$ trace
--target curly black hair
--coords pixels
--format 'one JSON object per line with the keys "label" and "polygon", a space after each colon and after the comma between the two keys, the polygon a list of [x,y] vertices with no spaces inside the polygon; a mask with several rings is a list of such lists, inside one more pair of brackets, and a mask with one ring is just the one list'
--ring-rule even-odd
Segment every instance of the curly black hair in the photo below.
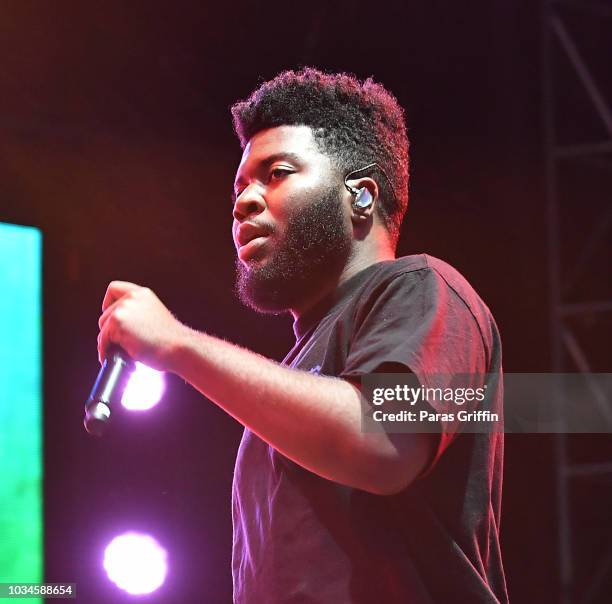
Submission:
{"label": "curly black hair", "polygon": [[[261,85],[246,99],[235,103],[231,108],[235,130],[243,149],[254,134],[264,129],[285,125],[302,125],[309,126],[320,149],[329,156],[337,167],[345,174],[375,162],[382,168],[383,173],[374,166],[369,175],[377,180],[380,201],[378,209],[394,244],[396,244],[402,220],[408,206],[409,145],[403,111],[396,98],[380,84],[369,78],[363,81],[347,73],[327,74],[309,66],[296,71],[285,71]],[[357,176],[364,176],[368,172],[362,172]]]}

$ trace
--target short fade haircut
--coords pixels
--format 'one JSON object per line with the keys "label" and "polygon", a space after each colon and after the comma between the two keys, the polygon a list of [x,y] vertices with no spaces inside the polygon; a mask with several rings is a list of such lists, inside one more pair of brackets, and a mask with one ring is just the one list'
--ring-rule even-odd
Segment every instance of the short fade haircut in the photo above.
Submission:
{"label": "short fade haircut", "polygon": [[408,205],[409,145],[403,111],[396,98],[380,84],[371,78],[361,81],[351,74],[343,73],[328,74],[311,67],[296,70],[285,71],[261,85],[246,99],[235,103],[231,108],[234,128],[243,149],[254,135],[262,130],[284,125],[302,125],[310,127],[321,151],[330,157],[337,168],[346,174],[375,162],[383,169],[383,175],[376,167],[357,173],[355,177],[376,176],[379,192],[378,212],[396,246],[401,224]]}

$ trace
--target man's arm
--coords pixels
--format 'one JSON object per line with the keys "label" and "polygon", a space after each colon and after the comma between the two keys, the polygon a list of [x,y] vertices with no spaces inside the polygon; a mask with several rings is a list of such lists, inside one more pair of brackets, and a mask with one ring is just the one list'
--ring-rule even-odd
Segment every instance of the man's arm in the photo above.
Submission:
{"label": "man's arm", "polygon": [[159,369],[176,373],[274,448],[303,467],[329,480],[381,495],[397,493],[411,483],[425,467],[435,447],[433,435],[406,434],[392,442],[385,433],[364,433],[361,428],[361,405],[359,388],[345,380],[314,375],[282,366],[257,354],[209,335],[194,331],[177,321],[151,290],[129,283],[116,281],[110,284],[105,297],[100,322],[99,350],[101,359],[109,343],[119,344],[134,358]]}

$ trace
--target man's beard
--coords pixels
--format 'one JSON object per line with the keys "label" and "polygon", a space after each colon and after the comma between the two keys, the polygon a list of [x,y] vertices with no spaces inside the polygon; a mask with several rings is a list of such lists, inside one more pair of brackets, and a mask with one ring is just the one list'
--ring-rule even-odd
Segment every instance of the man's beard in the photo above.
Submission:
{"label": "man's beard", "polygon": [[280,240],[274,242],[275,248],[260,266],[254,265],[249,269],[237,260],[236,292],[244,304],[259,312],[276,314],[300,306],[303,301],[322,288],[335,276],[339,276],[350,255],[351,247],[351,238],[344,221],[341,195],[336,188],[326,191],[321,199],[297,211],[288,219],[286,231]]}

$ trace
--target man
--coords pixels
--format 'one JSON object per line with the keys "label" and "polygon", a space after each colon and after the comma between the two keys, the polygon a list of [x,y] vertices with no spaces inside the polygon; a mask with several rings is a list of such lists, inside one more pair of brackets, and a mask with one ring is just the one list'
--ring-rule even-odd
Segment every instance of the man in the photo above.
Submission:
{"label": "man", "polygon": [[[440,434],[389,434],[362,430],[361,376],[377,372],[411,372],[424,381],[433,373],[483,375],[501,373],[501,351],[498,332],[488,309],[464,279],[447,264],[425,255],[395,259],[395,248],[408,197],[408,143],[402,110],[393,96],[371,80],[361,82],[346,74],[330,75],[309,68],[281,74],[232,107],[234,125],[244,150],[235,181],[233,237],[237,250],[237,289],[242,301],[261,312],[292,312],[296,342],[282,365],[180,324],[150,290],[125,282],[111,282],[103,302],[99,340],[101,359],[110,342],[120,344],[132,357],[158,369],[177,373],[246,427],[237,457],[233,497],[234,543],[233,558],[234,598],[238,603],[394,603],[507,602],[499,542],[502,434],[462,434],[455,423],[442,423]],[[487,407],[501,412],[501,387],[491,382]]]}

